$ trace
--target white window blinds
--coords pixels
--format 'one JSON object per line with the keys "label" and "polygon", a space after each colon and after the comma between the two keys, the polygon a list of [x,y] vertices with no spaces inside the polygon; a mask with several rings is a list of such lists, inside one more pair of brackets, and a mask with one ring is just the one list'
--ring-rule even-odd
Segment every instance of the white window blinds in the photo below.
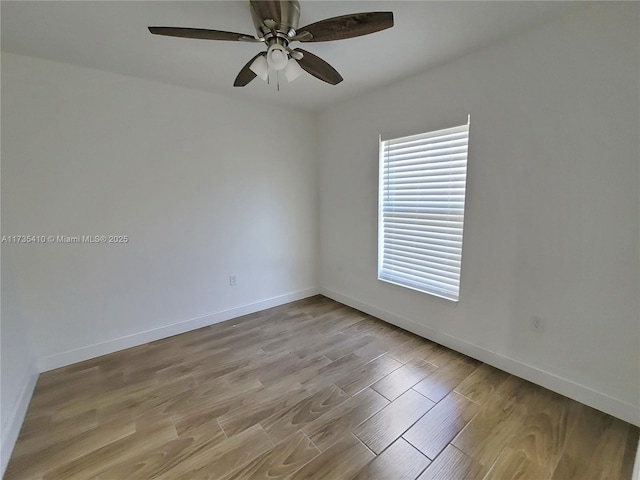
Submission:
{"label": "white window blinds", "polygon": [[379,231],[378,279],[458,302],[462,249],[469,124],[452,128],[380,142]]}

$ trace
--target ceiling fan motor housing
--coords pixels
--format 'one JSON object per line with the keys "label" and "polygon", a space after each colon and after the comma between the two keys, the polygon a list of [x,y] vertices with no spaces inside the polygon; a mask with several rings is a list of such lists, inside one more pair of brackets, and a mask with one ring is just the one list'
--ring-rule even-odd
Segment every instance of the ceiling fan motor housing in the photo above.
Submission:
{"label": "ceiling fan motor housing", "polygon": [[289,38],[295,35],[298,26],[300,14],[300,6],[298,0],[284,0],[272,1],[250,0],[250,8],[253,21],[258,37],[265,39],[270,46],[274,43],[282,44],[286,47]]}

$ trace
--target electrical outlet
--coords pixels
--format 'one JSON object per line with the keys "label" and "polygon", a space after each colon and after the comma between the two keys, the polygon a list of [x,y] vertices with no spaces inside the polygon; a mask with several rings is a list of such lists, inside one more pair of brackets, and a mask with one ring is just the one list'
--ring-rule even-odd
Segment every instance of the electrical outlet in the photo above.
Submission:
{"label": "electrical outlet", "polygon": [[532,316],[530,321],[530,325],[532,330],[536,332],[542,332],[544,329],[544,320],[540,317],[536,316]]}
{"label": "electrical outlet", "polygon": [[237,284],[237,280],[236,275],[230,275],[229,278],[229,285],[232,286],[236,286]]}

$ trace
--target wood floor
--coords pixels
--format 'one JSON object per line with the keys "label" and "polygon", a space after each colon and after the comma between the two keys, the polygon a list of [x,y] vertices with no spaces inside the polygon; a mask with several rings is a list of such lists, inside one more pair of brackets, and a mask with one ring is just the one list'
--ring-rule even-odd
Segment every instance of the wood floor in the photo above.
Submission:
{"label": "wood floor", "polygon": [[415,336],[331,300],[319,296],[41,374],[4,479],[90,479],[109,480],[160,479],[376,479],[393,480],[532,479],[575,480],[631,478],[638,437],[638,428],[448,349]]}

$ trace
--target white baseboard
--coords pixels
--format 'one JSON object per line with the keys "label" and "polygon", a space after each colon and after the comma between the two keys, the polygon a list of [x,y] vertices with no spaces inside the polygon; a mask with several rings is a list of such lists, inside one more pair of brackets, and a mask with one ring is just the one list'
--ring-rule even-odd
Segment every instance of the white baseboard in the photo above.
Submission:
{"label": "white baseboard", "polygon": [[114,339],[49,356],[38,359],[37,365],[40,373],[125,349],[208,326],[238,317],[319,294],[319,288],[311,288],[276,297],[195,318]]}
{"label": "white baseboard", "polygon": [[625,402],[555,374],[506,356],[498,354],[453,336],[344,295],[322,287],[319,292],[325,296],[366,313],[423,337],[534,383],[635,425],[640,425],[640,407]]}
{"label": "white baseboard", "polygon": [[38,372],[35,365],[32,365],[24,379],[22,388],[17,398],[16,402],[8,416],[9,420],[5,430],[0,441],[0,479],[3,476],[20,431],[27,410],[38,379]]}

